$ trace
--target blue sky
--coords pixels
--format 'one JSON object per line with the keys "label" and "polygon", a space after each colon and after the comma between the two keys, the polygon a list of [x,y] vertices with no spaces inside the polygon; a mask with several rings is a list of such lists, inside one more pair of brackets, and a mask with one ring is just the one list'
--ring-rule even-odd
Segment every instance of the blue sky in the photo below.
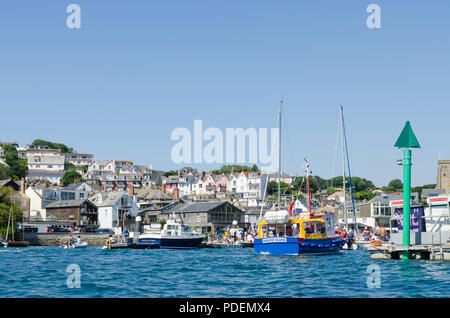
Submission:
{"label": "blue sky", "polygon": [[[231,128],[275,128],[279,101],[283,97],[285,107],[282,170],[301,174],[300,167],[306,154],[310,157],[313,173],[327,178],[341,173],[339,157],[335,159],[336,135],[340,103],[344,108],[352,174],[370,179],[378,186],[386,185],[391,179],[402,177],[402,169],[394,162],[402,156],[393,146],[406,120],[410,121],[422,148],[413,152],[413,185],[435,183],[438,157],[450,159],[450,92],[449,88],[450,61],[450,2],[446,1],[305,1],[217,0],[165,1],[52,1],[2,0],[0,4],[0,98],[1,115],[0,140],[27,144],[37,138],[66,143],[80,152],[94,153],[97,159],[132,160],[139,164],[152,164],[155,169],[173,169],[182,167],[171,162],[170,152],[175,143],[169,136],[177,126],[192,130],[194,120],[201,119],[204,127]],[[81,6],[81,29],[68,29],[66,8],[71,2]],[[371,2],[381,6],[381,29],[368,29],[366,8]],[[211,170],[221,165],[191,165]]]}

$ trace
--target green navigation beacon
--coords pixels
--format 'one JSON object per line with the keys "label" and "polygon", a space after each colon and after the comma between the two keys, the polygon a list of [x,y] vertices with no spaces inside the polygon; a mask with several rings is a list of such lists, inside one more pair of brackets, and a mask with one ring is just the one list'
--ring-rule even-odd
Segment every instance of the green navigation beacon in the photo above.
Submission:
{"label": "green navigation beacon", "polygon": [[[403,150],[403,247],[409,247],[410,243],[410,210],[411,176],[411,152],[410,148],[420,148],[420,145],[412,129],[411,125],[409,121],[407,121],[399,137],[394,146],[400,149],[401,147]],[[402,259],[408,259],[409,253],[408,249],[402,253]]]}

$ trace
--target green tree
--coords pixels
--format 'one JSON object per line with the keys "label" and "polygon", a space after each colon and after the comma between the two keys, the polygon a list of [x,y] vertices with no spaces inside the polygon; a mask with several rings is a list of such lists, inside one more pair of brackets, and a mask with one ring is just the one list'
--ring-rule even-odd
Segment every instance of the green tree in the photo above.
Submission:
{"label": "green tree", "polygon": [[77,179],[80,181],[84,181],[81,175],[77,172],[73,170],[70,170],[65,173],[61,179],[61,181],[60,181],[63,186],[67,186],[74,183]]}
{"label": "green tree", "polygon": [[2,180],[9,179],[11,175],[11,171],[10,170],[6,165],[0,164],[0,180]]}
{"label": "green tree", "polygon": [[329,196],[339,191],[340,190],[332,187],[328,187],[327,190],[327,192],[326,192],[328,196]]}
{"label": "green tree", "polygon": [[366,200],[368,201],[374,198],[376,195],[375,193],[366,191],[358,191],[360,192],[356,192],[354,195],[355,200],[362,201],[362,200]]}
{"label": "green tree", "polygon": [[389,182],[388,187],[391,188],[395,189],[396,191],[404,189],[403,188],[403,184],[401,180],[399,179],[394,179]]}
{"label": "green tree", "polygon": [[74,152],[73,148],[69,147],[64,144],[58,143],[54,143],[52,142],[39,139],[37,139],[32,142],[32,145],[43,146],[47,146],[51,149],[58,149],[62,151],[60,152],[67,153],[72,153]]}
{"label": "green tree", "polygon": [[[270,195],[278,195],[278,182],[274,181],[270,181],[267,185],[267,193]],[[285,193],[286,189],[288,186],[288,184],[283,182],[280,182],[280,188],[281,194]]]}
{"label": "green tree", "polygon": [[251,167],[250,167],[243,165],[223,165],[221,169],[217,170],[213,170],[211,171],[212,173],[221,174],[223,173],[228,174],[232,172],[233,170],[238,173],[242,172],[243,171],[259,171],[258,167],[255,165],[254,165]]}
{"label": "green tree", "polygon": [[172,170],[165,172],[163,175],[163,176],[168,177],[172,175],[178,175],[178,171],[174,170]]}
{"label": "green tree", "polygon": [[9,166],[10,176],[13,180],[19,180],[27,175],[28,168],[27,167],[27,160],[25,159],[20,159],[18,156],[16,148],[10,145],[2,145],[2,148],[5,155],[4,157],[6,162]]}

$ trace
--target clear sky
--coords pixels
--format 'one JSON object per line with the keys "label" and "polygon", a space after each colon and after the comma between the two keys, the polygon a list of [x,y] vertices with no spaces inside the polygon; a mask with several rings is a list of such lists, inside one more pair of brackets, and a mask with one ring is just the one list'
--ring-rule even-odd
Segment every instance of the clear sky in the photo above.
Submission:
{"label": "clear sky", "polygon": [[[436,183],[437,159],[450,159],[450,2],[446,0],[427,1],[301,0],[215,0],[105,1],[99,0],[43,1],[1,0],[0,5],[0,141],[18,141],[22,146],[38,138],[67,144],[79,152],[94,154],[97,159],[133,160],[138,164],[152,164],[154,169],[175,169],[183,166],[172,163],[170,152],[176,142],[170,140],[171,131],[180,126],[193,131],[194,120],[201,119],[204,127],[231,128],[275,128],[279,101],[283,97],[285,107],[282,169],[292,174],[299,173],[304,156],[310,156],[313,173],[327,178],[341,173],[339,154],[335,155],[336,137],[340,103],[344,108],[352,174],[370,179],[378,186],[386,185],[391,179],[402,177],[402,168],[394,162],[403,155],[393,146],[406,121],[410,121],[422,148],[413,152],[412,185]],[[368,29],[366,7],[373,2],[381,7],[381,29]],[[73,2],[81,7],[81,29],[68,29],[66,8]],[[202,169],[218,168],[218,164],[192,164]]]}

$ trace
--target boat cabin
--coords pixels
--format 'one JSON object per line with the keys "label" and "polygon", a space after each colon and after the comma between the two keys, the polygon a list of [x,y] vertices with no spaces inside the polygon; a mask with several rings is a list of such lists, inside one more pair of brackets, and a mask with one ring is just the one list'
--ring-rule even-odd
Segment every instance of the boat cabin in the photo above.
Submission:
{"label": "boat cabin", "polygon": [[324,219],[320,218],[313,218],[309,219],[290,219],[287,223],[281,224],[270,224],[265,221],[260,222],[258,228],[258,238],[279,237],[294,237],[306,239],[323,239],[327,238],[326,228],[326,224]]}

